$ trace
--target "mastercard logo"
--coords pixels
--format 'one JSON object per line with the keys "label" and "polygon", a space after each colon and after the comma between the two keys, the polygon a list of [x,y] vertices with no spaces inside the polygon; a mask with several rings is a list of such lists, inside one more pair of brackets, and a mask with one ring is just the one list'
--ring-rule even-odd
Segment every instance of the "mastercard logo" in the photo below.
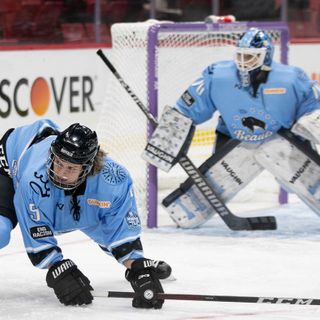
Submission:
{"label": "mastercard logo", "polygon": [[50,95],[49,86],[47,82],[44,78],[40,77],[33,82],[33,83],[30,96],[32,109],[38,116],[40,116],[44,115],[47,111],[49,106],[50,100]]}

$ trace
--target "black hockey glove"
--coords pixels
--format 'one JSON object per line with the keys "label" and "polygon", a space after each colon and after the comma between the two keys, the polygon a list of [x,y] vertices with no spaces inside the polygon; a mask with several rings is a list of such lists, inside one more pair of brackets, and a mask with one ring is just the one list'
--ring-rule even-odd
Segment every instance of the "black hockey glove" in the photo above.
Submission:
{"label": "black hockey glove", "polygon": [[60,302],[65,305],[79,305],[88,304],[92,303],[93,297],[90,291],[94,289],[90,285],[90,281],[77,267],[72,260],[67,259],[58,262],[51,266],[47,273],[46,280],[48,287],[53,288],[56,295]]}
{"label": "black hockey glove", "polygon": [[[127,269],[125,275],[126,279],[131,283],[131,285],[137,296],[132,300],[132,306],[136,308],[151,308],[158,309],[162,308],[164,301],[163,299],[156,299],[155,295],[158,293],[163,293],[163,289],[161,284],[159,280],[160,276],[158,275],[164,276],[164,272],[156,272],[155,264],[159,264],[158,262],[148,259],[141,258],[134,261],[131,266],[131,270]],[[166,272],[166,277],[170,275],[171,271],[170,265],[165,264],[170,268],[170,273]]]}

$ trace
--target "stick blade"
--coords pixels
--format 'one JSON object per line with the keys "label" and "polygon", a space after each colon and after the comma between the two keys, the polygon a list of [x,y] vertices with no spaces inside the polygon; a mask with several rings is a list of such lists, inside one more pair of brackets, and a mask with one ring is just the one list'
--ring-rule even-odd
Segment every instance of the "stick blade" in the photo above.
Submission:
{"label": "stick blade", "polygon": [[273,216],[264,216],[260,217],[256,217],[248,218],[251,226],[251,230],[275,230],[277,229],[277,225],[276,218]]}
{"label": "stick blade", "polygon": [[272,230],[276,230],[277,228],[276,218],[273,216],[250,217],[242,217],[231,215],[227,216],[223,216],[222,218],[226,224],[231,230],[236,231],[245,231]]}

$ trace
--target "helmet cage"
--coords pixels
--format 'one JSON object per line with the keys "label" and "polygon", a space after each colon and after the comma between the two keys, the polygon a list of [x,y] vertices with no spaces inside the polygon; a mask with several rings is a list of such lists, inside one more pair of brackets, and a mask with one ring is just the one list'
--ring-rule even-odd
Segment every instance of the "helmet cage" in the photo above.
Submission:
{"label": "helmet cage", "polygon": [[240,48],[240,47],[236,49],[235,54],[235,61],[238,70],[244,72],[242,71],[248,72],[256,69],[260,67],[264,64],[264,62],[266,54],[266,48]]}
{"label": "helmet cage", "polygon": [[[65,190],[70,190],[75,188],[85,181],[86,177],[91,171],[95,158],[99,150],[99,147],[96,132],[78,123],[74,123],[66,129],[60,133],[52,143],[49,152],[47,164],[47,170],[49,178],[55,186]],[[72,179],[74,177],[76,181],[71,182],[71,183],[63,181],[63,177],[59,176],[62,172]],[[77,165],[82,167],[82,171],[76,175],[72,168]],[[68,168],[68,166],[70,171],[67,173]],[[59,163],[61,167],[59,171]],[[57,158],[61,161],[56,161]],[[66,162],[66,168],[64,165]]]}
{"label": "helmet cage", "polygon": [[57,187],[64,190],[71,190],[77,187],[83,183],[90,172],[92,168],[93,164],[93,159],[87,163],[83,164],[82,165],[82,170],[77,179],[73,182],[63,182],[58,179],[55,171],[55,167],[60,165],[55,161],[56,158],[60,159],[65,162],[69,163],[71,165],[75,165],[75,163],[65,161],[65,160],[60,157],[56,154],[55,153],[52,147],[50,149],[48,158],[47,163],[47,170],[48,176],[51,182]]}

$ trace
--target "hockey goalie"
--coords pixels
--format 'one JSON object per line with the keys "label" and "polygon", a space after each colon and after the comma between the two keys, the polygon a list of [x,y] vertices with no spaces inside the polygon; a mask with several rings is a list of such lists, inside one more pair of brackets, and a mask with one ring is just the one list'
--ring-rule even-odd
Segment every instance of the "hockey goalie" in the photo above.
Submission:
{"label": "hockey goalie", "polygon": [[[320,216],[320,158],[314,147],[320,143],[320,90],[316,82],[309,79],[302,69],[273,61],[274,46],[266,32],[252,27],[239,40],[236,46],[233,60],[217,62],[207,67],[199,78],[179,98],[174,108],[166,107],[156,128],[143,153],[143,158],[164,171],[169,171],[182,155],[186,154],[190,144],[195,126],[208,120],[218,111],[219,121],[216,130],[215,153],[198,168],[218,196],[226,203],[231,199],[262,171],[266,169],[275,177],[283,188],[294,193]],[[199,226],[209,219],[216,213],[190,178],[163,200],[164,205],[177,225],[182,228],[191,228]]]}

